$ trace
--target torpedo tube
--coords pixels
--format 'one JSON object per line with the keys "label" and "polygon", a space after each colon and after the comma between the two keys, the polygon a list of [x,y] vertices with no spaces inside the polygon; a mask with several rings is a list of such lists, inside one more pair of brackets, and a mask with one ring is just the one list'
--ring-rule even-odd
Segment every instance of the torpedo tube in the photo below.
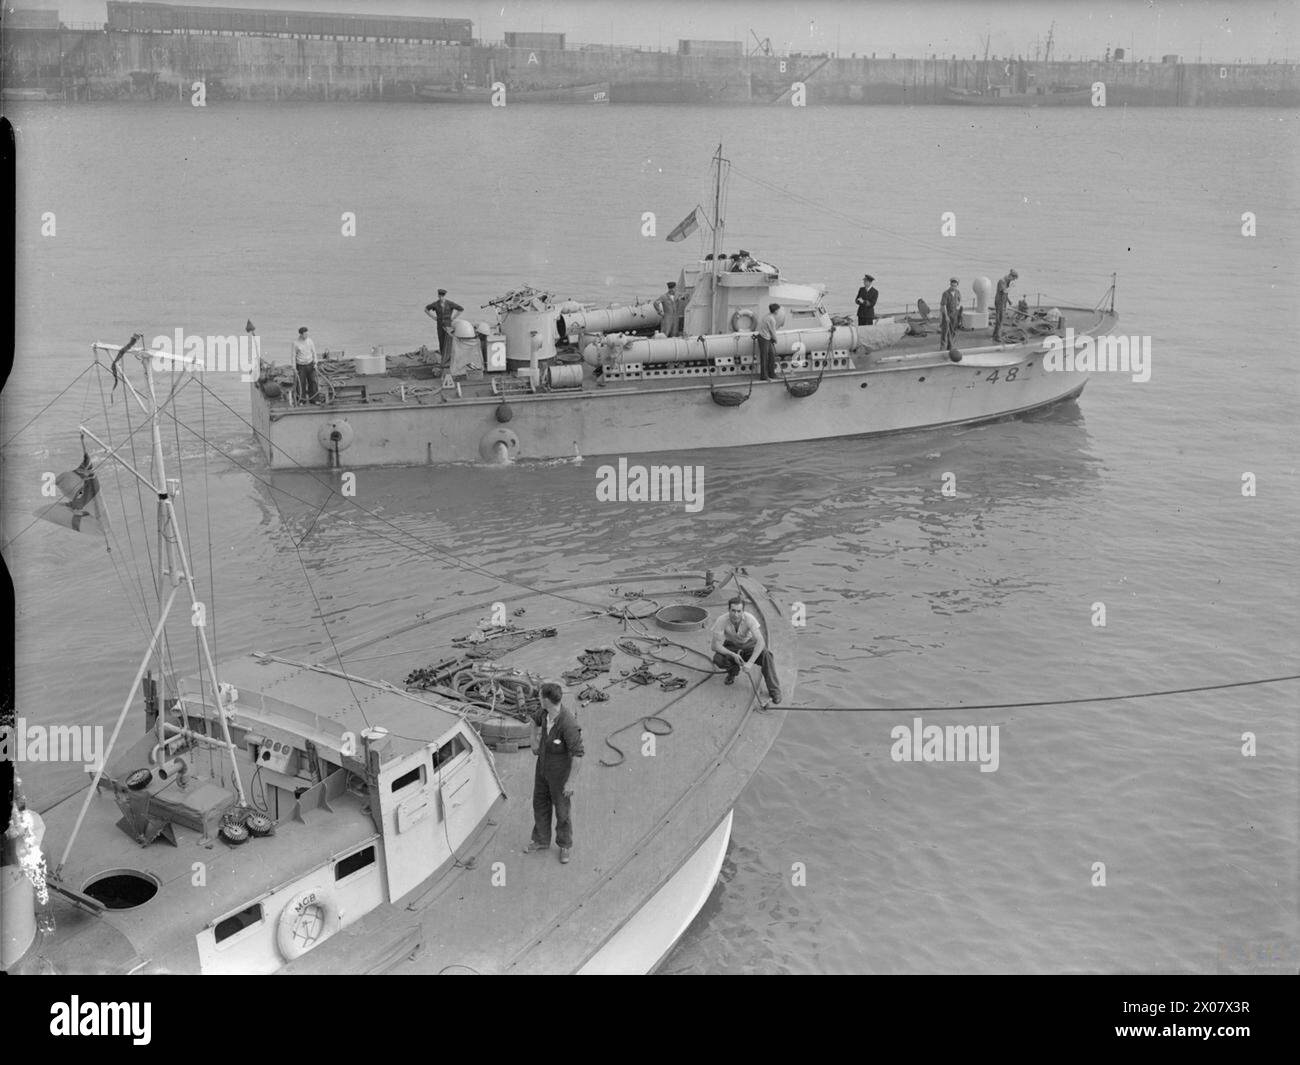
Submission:
{"label": "torpedo tube", "polygon": [[[645,339],[617,334],[609,334],[593,353],[605,358],[646,365],[660,365],[757,354],[757,345],[753,334],[737,333],[694,337]],[[889,321],[865,325],[853,325],[778,332],[775,351],[778,356],[796,355],[796,346],[808,355],[823,354],[831,349],[832,340],[836,348],[853,352],[865,352],[890,345],[902,338],[908,327],[906,323]],[[590,358],[588,351],[584,350],[584,358]]]}
{"label": "torpedo tube", "polygon": [[571,338],[583,333],[607,333],[628,330],[642,330],[654,328],[661,324],[661,314],[653,303],[638,303],[631,305],[621,305],[598,310],[587,310],[560,313],[563,335]]}

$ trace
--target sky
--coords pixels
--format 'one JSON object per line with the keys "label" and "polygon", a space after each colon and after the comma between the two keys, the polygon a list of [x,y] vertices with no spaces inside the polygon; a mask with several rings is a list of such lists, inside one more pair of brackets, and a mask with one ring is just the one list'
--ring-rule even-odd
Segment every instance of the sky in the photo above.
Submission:
{"label": "sky", "polygon": [[[648,4],[616,0],[250,0],[219,6],[199,0],[195,5],[470,18],[480,39],[499,42],[506,30],[564,32],[568,42],[638,46],[675,51],[678,38],[743,40],[752,47],[757,39],[769,39],[775,50],[908,57],[983,54],[983,38],[989,35],[991,55],[1021,55],[1032,59],[1053,24],[1057,58],[1101,58],[1107,48],[1124,47],[1131,57],[1157,59],[1171,52],[1190,62],[1296,61],[1300,56],[1300,0],[1095,0],[849,0],[654,0]],[[107,15],[103,0],[5,0],[5,6],[59,10],[65,23],[103,23]]]}

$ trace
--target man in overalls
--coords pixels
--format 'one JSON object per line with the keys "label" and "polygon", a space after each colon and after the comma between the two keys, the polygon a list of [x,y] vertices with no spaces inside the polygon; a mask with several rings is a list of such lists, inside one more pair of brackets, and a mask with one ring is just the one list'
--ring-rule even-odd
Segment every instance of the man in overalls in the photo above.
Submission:
{"label": "man in overalls", "polygon": [[667,290],[653,303],[661,316],[660,329],[665,337],[675,337],[679,335],[679,321],[681,310],[678,296],[676,292],[676,282],[669,281],[667,285]]}
{"label": "man in overalls", "polygon": [[780,704],[782,697],[773,657],[766,649],[765,640],[757,619],[744,609],[744,599],[736,595],[728,601],[728,611],[714,623],[712,646],[714,664],[726,670],[727,676],[724,683],[730,685],[734,683],[742,667],[749,667],[757,662],[761,667],[769,696],[773,704]]}
{"label": "man in overalls", "polygon": [[960,323],[962,308],[962,302],[958,278],[951,278],[949,287],[942,295],[940,301],[941,337],[940,344],[951,352],[956,346],[957,333]]}
{"label": "man in overalls", "polygon": [[1001,342],[1000,333],[1009,300],[1009,291],[1014,281],[1019,277],[1016,269],[1011,269],[1007,275],[998,281],[996,290],[994,306],[995,316],[995,322],[992,337],[994,341]]}
{"label": "man in overalls", "polygon": [[534,779],[533,808],[535,823],[530,843],[523,849],[526,854],[550,848],[553,810],[555,819],[555,838],[559,848],[559,859],[562,864],[569,863],[573,841],[571,811],[571,801],[575,785],[584,751],[580,728],[571,712],[561,706],[563,691],[557,683],[545,683],[540,690],[541,709],[531,726],[532,748],[537,757]]}

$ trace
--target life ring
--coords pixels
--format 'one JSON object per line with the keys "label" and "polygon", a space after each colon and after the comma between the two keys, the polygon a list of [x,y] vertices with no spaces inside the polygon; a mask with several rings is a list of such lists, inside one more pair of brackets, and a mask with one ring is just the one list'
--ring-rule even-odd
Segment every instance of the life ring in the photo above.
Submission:
{"label": "life ring", "polygon": [[730,323],[733,332],[754,332],[758,326],[757,316],[753,310],[748,308],[739,308],[731,317]]}
{"label": "life ring", "polygon": [[353,429],[347,420],[340,419],[322,426],[318,432],[318,441],[323,449],[329,451],[343,451],[353,442],[355,434]]}
{"label": "life ring", "polygon": [[519,447],[519,439],[514,431],[502,426],[490,430],[484,434],[479,443],[479,451],[482,458],[485,462],[497,461],[500,448],[504,446],[507,458],[513,458]]}
{"label": "life ring", "polygon": [[294,896],[279,916],[276,939],[278,949],[286,961],[292,961],[335,933],[340,928],[342,913],[333,894],[323,887],[318,886]]}

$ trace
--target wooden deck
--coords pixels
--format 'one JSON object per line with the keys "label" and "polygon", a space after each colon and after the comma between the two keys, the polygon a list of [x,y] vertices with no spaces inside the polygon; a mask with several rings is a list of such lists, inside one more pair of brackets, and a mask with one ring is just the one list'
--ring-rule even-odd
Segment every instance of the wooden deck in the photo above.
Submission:
{"label": "wooden deck", "polygon": [[[786,711],[769,707],[760,674],[726,687],[706,659],[712,621],[724,611],[727,598],[741,588],[773,646],[786,701],[794,691],[795,671],[788,625],[776,603],[747,578],[728,579],[705,599],[688,594],[701,580],[698,576],[666,579],[624,579],[619,586],[574,587],[566,592],[576,603],[537,594],[509,600],[509,607],[526,609],[515,625],[558,628],[558,637],[539,639],[495,661],[553,679],[577,665],[576,653],[637,637],[636,646],[682,664],[650,660],[651,671],[688,679],[686,687],[671,692],[621,679],[644,660],[618,649],[608,674],[589,683],[608,692],[609,700],[576,707],[577,684],[565,686],[565,705],[577,709],[586,752],[573,803],[574,845],[571,863],[560,865],[557,850],[524,855],[532,827],[531,794],[535,759],[529,750],[496,753],[495,762],[507,793],[484,830],[457,855],[462,866],[431,880],[368,921],[368,935],[396,943],[404,933],[414,955],[390,967],[377,946],[375,969],[405,972],[574,972],[667,880],[724,819],[777,736]],[[454,636],[466,635],[491,607],[486,602],[342,653],[348,670],[401,684],[409,670],[441,659]],[[709,627],[685,633],[661,629],[652,621],[620,620],[605,613],[611,605],[639,612],[676,603],[700,605],[709,610]],[[357,971],[343,935],[296,961],[290,971]],[[652,716],[656,735],[650,755],[644,721]],[[651,600],[625,597],[630,591],[641,591]],[[652,642],[661,636],[676,642],[662,646]]]}
{"label": "wooden deck", "polygon": [[[325,372],[336,388],[335,404],[351,404],[362,398],[367,405],[443,404],[472,399],[501,398],[503,388],[517,390],[522,386],[512,375],[473,376],[457,381],[455,387],[444,388],[436,365],[425,364],[412,354],[390,357],[386,374],[356,374],[347,359],[333,367],[325,363]],[[871,353],[852,355],[855,370],[886,369],[897,362],[924,356],[946,362],[947,352],[939,347],[940,329],[937,313],[932,311],[923,335],[906,335],[896,342]],[[994,359],[990,365],[1019,359],[1021,344],[997,345],[990,327],[961,330],[957,343],[959,350],[968,351],[1004,347],[1008,357]],[[622,391],[663,387],[666,377],[655,375],[639,380],[621,380],[603,384],[590,366],[584,365],[582,390],[615,389]],[[1097,312],[1077,308],[1062,308],[1067,320],[1080,334],[1096,324]],[[818,375],[815,371],[788,372],[790,380]],[[747,381],[750,375],[744,368],[732,375],[737,381]],[[727,376],[722,373],[713,378],[719,384],[727,382]],[[287,400],[276,404],[277,410],[289,410]],[[281,384],[291,386],[287,368]]]}

